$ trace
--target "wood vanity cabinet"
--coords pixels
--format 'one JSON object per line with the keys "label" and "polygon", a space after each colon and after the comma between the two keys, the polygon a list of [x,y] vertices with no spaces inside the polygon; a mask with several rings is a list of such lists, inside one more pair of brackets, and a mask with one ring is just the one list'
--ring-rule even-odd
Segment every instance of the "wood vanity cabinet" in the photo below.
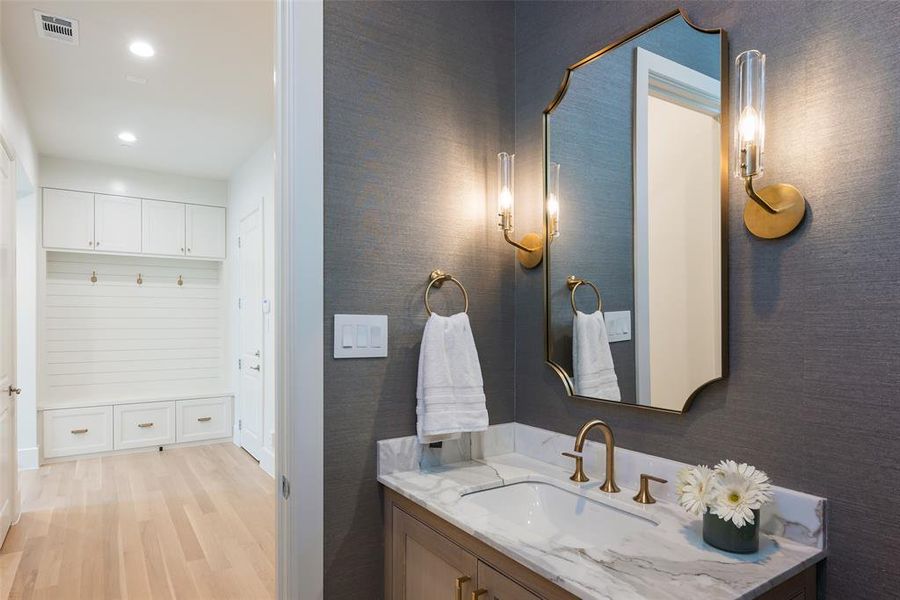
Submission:
{"label": "wood vanity cabinet", "polygon": [[[390,600],[571,600],[577,597],[511,559],[505,555],[389,489],[384,488],[385,554],[385,599]],[[816,567],[814,566],[761,595],[760,600],[816,600]],[[477,597],[472,594],[483,590]]]}

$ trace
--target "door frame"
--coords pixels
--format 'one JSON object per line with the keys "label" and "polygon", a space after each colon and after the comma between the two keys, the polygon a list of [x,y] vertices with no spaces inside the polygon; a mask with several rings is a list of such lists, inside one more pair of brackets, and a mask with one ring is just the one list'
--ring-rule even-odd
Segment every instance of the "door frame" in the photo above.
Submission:
{"label": "door frame", "polygon": [[[11,453],[9,458],[12,466],[10,528],[18,522],[20,515],[20,499],[17,430],[18,413],[17,409],[18,397],[10,397],[10,416],[11,440],[9,441]],[[16,225],[17,194],[16,175],[18,166],[14,149],[0,132],[0,151],[8,158],[10,199],[12,226],[10,230],[13,239],[9,240],[12,248],[11,267],[11,281],[16,282],[16,234],[17,230]],[[10,323],[12,334],[12,342],[10,346],[10,358],[11,368],[9,385],[17,387],[17,294],[14,288],[10,296],[12,315]],[[5,539],[6,532],[1,532],[0,537],[0,545]],[[0,390],[0,394],[7,393],[7,390]],[[0,451],[7,450],[0,447]]]}
{"label": "door frame", "polygon": [[[316,600],[324,598],[324,439],[324,273],[324,127],[323,0],[276,0],[276,121],[275,248],[276,300],[275,304],[276,463],[278,494],[278,597],[283,599]],[[286,482],[290,494],[281,494]]]}

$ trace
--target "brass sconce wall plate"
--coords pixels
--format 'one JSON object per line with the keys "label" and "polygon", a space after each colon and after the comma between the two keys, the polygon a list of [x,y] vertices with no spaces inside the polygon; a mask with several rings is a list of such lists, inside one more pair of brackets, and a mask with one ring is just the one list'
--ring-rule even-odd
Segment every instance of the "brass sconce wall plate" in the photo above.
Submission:
{"label": "brass sconce wall plate", "polygon": [[806,210],[806,204],[805,199],[799,189],[792,185],[782,183],[770,185],[757,192],[752,189],[752,178],[747,178],[746,183],[747,192],[753,202],[746,202],[743,216],[745,225],[754,236],[765,239],[775,239],[785,236],[797,228],[804,218]]}
{"label": "brass sconce wall plate", "polygon": [[542,262],[543,254],[543,240],[541,235],[532,232],[524,235],[518,244],[515,244],[517,248],[516,253],[517,258],[521,265],[528,269],[534,268]]}

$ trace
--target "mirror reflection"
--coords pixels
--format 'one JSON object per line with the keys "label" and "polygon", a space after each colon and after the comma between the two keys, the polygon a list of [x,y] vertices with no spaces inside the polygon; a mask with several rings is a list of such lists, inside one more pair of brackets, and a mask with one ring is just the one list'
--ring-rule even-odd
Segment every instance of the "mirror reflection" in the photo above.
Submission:
{"label": "mirror reflection", "polygon": [[624,42],[571,67],[558,96],[545,113],[545,176],[548,210],[547,289],[547,361],[558,371],[571,395],[682,412],[698,389],[723,375],[723,266],[724,164],[722,160],[724,128],[721,75],[724,47],[722,32],[698,30],[677,13]]}

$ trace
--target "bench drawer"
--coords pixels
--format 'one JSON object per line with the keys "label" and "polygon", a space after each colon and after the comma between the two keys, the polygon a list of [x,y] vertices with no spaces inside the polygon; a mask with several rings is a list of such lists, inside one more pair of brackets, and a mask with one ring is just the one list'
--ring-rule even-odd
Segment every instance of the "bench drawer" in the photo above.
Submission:
{"label": "bench drawer", "polygon": [[113,449],[113,406],[103,406],[101,407],[43,410],[43,457],[49,458],[109,451]]}

